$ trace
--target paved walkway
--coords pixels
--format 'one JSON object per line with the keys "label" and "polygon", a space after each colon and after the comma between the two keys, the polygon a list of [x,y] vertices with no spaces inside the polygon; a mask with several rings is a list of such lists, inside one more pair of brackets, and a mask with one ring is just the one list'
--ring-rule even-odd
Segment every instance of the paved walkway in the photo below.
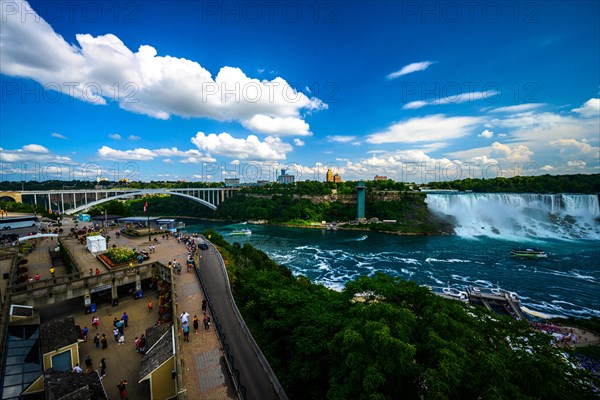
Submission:
{"label": "paved walkway", "polygon": [[230,353],[235,361],[235,367],[239,370],[241,383],[246,388],[246,396],[248,400],[261,400],[280,399],[274,389],[273,384],[267,375],[254,350],[252,341],[236,316],[235,307],[228,283],[225,278],[226,273],[221,266],[221,259],[212,244],[207,251],[201,251],[201,258],[199,270],[206,286],[207,293],[214,311],[218,317],[228,344]]}
{"label": "paved walkway", "polygon": [[[203,399],[237,399],[225,362],[224,356],[213,325],[210,326],[209,330],[205,330],[201,321],[199,330],[195,335],[192,325],[190,329],[190,342],[184,342],[181,331],[178,336],[183,372],[183,385],[186,391],[186,396],[188,400]],[[184,266],[180,275],[175,275],[177,306],[177,315],[186,312],[190,314],[189,320],[190,326],[196,314],[202,322],[203,316],[201,308],[201,303],[204,298],[196,274],[192,272],[187,273]],[[185,250],[184,244],[179,245]],[[185,260],[185,256],[178,259]]]}

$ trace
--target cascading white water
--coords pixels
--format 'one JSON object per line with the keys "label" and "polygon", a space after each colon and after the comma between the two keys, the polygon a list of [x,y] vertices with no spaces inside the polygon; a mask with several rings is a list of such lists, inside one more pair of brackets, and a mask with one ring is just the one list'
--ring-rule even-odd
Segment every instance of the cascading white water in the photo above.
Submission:
{"label": "cascading white water", "polygon": [[580,239],[600,239],[600,208],[598,196],[594,195],[566,194],[526,194],[504,193],[428,193],[426,201],[431,212],[453,217],[455,225],[455,230],[458,235],[468,237],[480,236],[503,237],[508,239],[531,238]]}

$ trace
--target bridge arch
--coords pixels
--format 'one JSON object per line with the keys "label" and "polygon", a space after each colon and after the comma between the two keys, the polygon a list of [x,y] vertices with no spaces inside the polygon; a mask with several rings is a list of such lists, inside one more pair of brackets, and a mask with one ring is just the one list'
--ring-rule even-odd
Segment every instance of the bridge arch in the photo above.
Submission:
{"label": "bridge arch", "polygon": [[22,196],[20,192],[10,191],[4,191],[0,192],[0,201],[4,201],[15,202],[19,203],[22,202]]}
{"label": "bridge arch", "polygon": [[137,191],[129,192],[101,199],[77,207],[72,209],[65,210],[64,213],[67,214],[74,214],[105,202],[111,201],[116,199],[123,198],[134,196],[138,196],[150,194],[164,194],[175,195],[189,199],[200,203],[208,207],[213,210],[217,210],[216,206],[204,200],[190,195],[169,190],[165,189],[163,190],[159,189],[155,189],[151,190],[146,189]]}

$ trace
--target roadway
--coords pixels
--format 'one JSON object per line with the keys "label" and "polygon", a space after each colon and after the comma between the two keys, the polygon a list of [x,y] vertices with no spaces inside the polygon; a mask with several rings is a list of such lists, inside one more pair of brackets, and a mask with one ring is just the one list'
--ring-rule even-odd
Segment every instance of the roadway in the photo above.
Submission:
{"label": "roadway", "polygon": [[223,329],[226,336],[226,341],[229,345],[229,351],[235,361],[235,368],[239,369],[240,383],[246,388],[246,399],[251,400],[262,400],[286,398],[284,393],[278,396],[271,381],[253,348],[252,339],[246,335],[243,323],[236,316],[236,309],[224,268],[221,267],[221,259],[211,244],[208,250],[200,251],[201,256],[199,270],[204,283],[207,296],[210,300],[214,312],[218,317],[218,321]]}

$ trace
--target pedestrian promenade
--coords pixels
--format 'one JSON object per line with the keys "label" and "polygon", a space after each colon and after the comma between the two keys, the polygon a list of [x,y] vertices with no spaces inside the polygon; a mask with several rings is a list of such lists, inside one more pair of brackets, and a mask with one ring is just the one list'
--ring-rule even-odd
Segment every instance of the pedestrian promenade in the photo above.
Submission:
{"label": "pedestrian promenade", "polygon": [[[189,342],[183,341],[180,319],[176,321],[178,332],[177,338],[180,351],[184,397],[190,400],[197,399],[209,399],[213,400],[238,399],[226,365],[224,356],[213,325],[206,331],[202,323],[203,315],[201,305],[204,298],[198,278],[194,272],[186,272],[185,261],[187,257],[187,248],[183,243],[177,244],[177,240],[171,239],[172,245],[182,251],[169,260],[177,259],[183,263],[181,274],[175,274],[175,281],[176,315],[180,316],[183,312],[188,312],[190,328]],[[198,334],[194,332],[192,321],[195,315],[200,319]],[[163,261],[163,263],[168,263],[169,259]]]}
{"label": "pedestrian promenade", "polygon": [[197,335],[191,326],[190,336],[190,342],[184,342],[179,316],[184,311],[190,314],[189,320],[190,326],[195,314],[201,321],[203,317],[201,306],[203,298],[202,290],[195,273],[186,273],[185,262],[187,255],[187,247],[173,238],[166,239],[159,236],[157,242],[148,242],[146,238],[132,239],[122,235],[117,239],[111,231],[111,245],[114,243],[120,246],[135,248],[139,250],[147,250],[147,246],[151,244],[155,246],[155,253],[151,254],[151,260],[160,262],[166,265],[171,261],[177,259],[183,266],[181,274],[174,273],[174,310],[177,346],[179,350],[181,387],[179,398],[188,399],[206,399],[211,400],[238,399],[229,375],[218,339],[213,327],[205,331],[202,323]]}
{"label": "pedestrian promenade", "polygon": [[[206,331],[201,322],[197,335],[191,326],[189,342],[184,342],[180,321],[177,317],[184,311],[190,314],[190,326],[195,314],[202,321],[201,303],[204,297],[201,286],[194,272],[187,273],[185,266],[187,255],[187,247],[173,238],[166,239],[159,236],[158,241],[147,242],[148,238],[129,238],[122,235],[118,238],[114,235],[116,228],[109,230],[111,238],[109,246],[114,244],[146,251],[148,245],[153,244],[156,250],[151,256],[151,261],[157,261],[167,265],[169,261],[176,259],[184,265],[181,274],[174,274],[174,310],[177,346],[180,360],[180,392],[178,398],[191,400],[214,399],[238,399],[226,365],[224,356],[213,325]],[[138,377],[141,361],[141,355],[135,352],[134,340],[155,324],[158,315],[156,308],[151,314],[147,308],[147,300],[157,301],[157,292],[153,290],[145,293],[143,299],[135,300],[131,297],[120,298],[118,306],[114,307],[109,304],[99,304],[95,314],[84,314],[83,299],[75,299],[47,307],[47,315],[54,317],[70,314],[81,328],[88,327],[90,333],[87,342],[80,344],[80,359],[84,360],[90,354],[94,364],[94,369],[99,369],[99,364],[102,357],[106,358],[107,374],[102,380],[110,400],[117,400],[119,396],[116,386],[122,379],[128,380],[127,392],[129,400],[146,400],[151,398],[147,384],[138,384]],[[34,275],[38,271],[43,278],[48,278],[50,261],[47,250],[57,246],[57,239],[35,239],[36,245],[32,253],[28,256],[29,262],[28,266]],[[105,269],[77,240],[66,238],[67,245],[83,275],[90,268],[99,264],[103,273]],[[125,329],[125,344],[117,345],[112,334],[112,322],[115,317],[120,318],[125,311],[130,317],[129,327]],[[91,326],[91,319],[93,315],[100,317],[101,324],[98,332],[106,334],[108,341],[108,350],[96,349],[92,339],[97,331]],[[66,235],[74,224],[71,222],[64,225]],[[67,272],[58,268],[55,273],[59,277]]]}

